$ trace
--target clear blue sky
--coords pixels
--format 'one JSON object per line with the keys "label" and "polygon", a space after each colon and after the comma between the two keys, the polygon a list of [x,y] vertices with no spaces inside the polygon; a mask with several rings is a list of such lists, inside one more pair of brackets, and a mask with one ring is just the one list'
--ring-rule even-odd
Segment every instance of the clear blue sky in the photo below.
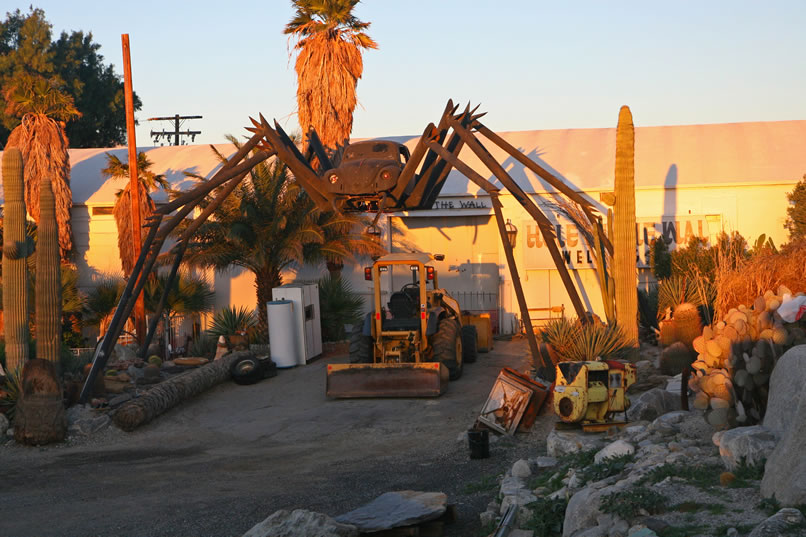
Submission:
{"label": "clear blue sky", "polygon": [[[630,105],[637,126],[799,119],[806,119],[806,42],[806,2],[799,0],[766,2],[730,0],[686,1],[591,1],[365,0],[355,10],[360,19],[373,23],[369,31],[380,47],[365,53],[364,75],[358,86],[359,105],[355,114],[353,137],[420,134],[427,123],[436,120],[448,98],[478,104],[488,113],[485,123],[496,131],[615,126],[620,105]],[[122,74],[121,33],[130,34],[134,87],[143,102],[137,134],[138,146],[154,145],[147,132],[169,126],[145,121],[147,117],[178,114],[205,116],[186,125],[203,132],[195,143],[220,142],[226,133],[243,134],[249,115],[276,118],[290,130],[296,130],[295,74],[283,28],[294,13],[288,0],[210,2],[169,0],[128,2],[41,0],[33,4],[44,9],[56,35],[63,30],[91,31],[104,56]],[[17,6],[27,12],[28,1]]]}

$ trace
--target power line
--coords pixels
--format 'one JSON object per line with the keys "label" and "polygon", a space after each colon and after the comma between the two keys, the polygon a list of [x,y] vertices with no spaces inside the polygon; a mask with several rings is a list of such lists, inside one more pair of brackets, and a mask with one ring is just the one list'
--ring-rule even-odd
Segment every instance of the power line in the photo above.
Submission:
{"label": "power line", "polygon": [[[174,121],[174,131],[165,131],[167,130],[157,131],[151,130],[149,135],[153,138],[155,145],[163,137],[168,141],[168,145],[180,145],[180,137],[187,136],[191,137],[191,142],[195,141],[195,136],[201,134],[201,131],[193,131],[189,130],[181,131],[180,128],[185,120],[202,119],[202,115],[194,116],[181,116],[177,114],[172,116],[148,118],[148,121]],[[174,139],[173,144],[170,143],[172,136]]]}

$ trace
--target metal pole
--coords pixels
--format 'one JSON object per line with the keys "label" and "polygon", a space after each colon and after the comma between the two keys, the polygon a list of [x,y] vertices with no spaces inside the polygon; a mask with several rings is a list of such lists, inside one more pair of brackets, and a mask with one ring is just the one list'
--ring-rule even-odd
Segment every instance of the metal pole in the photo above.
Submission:
{"label": "metal pole", "polygon": [[[129,34],[122,34],[122,46],[124,69],[124,89],[129,162],[131,208],[131,228],[132,232],[131,241],[132,257],[136,256],[141,251],[141,228],[142,230],[140,199],[140,189],[138,169],[134,113]],[[134,310],[135,330],[138,344],[142,344],[145,338],[145,315],[144,300],[142,294],[137,297]]]}

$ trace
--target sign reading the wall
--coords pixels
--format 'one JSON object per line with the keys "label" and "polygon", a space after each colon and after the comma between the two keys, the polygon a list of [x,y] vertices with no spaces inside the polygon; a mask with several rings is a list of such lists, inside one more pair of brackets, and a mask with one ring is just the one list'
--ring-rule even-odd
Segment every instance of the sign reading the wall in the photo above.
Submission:
{"label": "sign reading the wall", "polygon": [[[665,216],[659,218],[643,217],[636,219],[636,252],[638,267],[649,267],[649,245],[653,238],[663,236],[667,243],[670,251],[679,246],[684,246],[693,235],[708,240],[709,236],[708,219],[703,215],[687,215],[679,217]],[[595,269],[593,253],[575,224],[559,216],[554,227],[559,250],[568,269]],[[520,243],[524,248],[524,261],[527,269],[554,269],[555,265],[538,227],[534,220],[523,220],[520,229],[524,231]]]}

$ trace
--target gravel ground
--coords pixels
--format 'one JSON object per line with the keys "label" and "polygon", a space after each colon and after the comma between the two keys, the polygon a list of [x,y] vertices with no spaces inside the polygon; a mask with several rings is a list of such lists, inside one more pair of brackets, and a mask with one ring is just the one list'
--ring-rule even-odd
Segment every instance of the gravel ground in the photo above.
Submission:
{"label": "gravel ground", "polygon": [[501,367],[526,367],[526,341],[497,342],[496,349],[465,368],[465,375],[438,399],[345,400],[331,401],[324,397],[324,368],[339,358],[319,360],[305,367],[281,371],[280,376],[246,388],[226,382],[131,434],[109,429],[93,437],[47,448],[25,448],[8,443],[1,447],[0,535],[229,536],[237,536],[278,509],[304,508],[334,516],[353,509],[387,491],[408,489],[445,492],[458,511],[458,522],[446,527],[446,536],[472,537],[480,534],[479,514],[497,493],[496,476],[506,471],[515,460],[543,453],[545,437],[553,423],[553,416],[540,417],[532,431],[492,442],[490,459],[469,460],[467,444],[456,439],[472,424]]}

